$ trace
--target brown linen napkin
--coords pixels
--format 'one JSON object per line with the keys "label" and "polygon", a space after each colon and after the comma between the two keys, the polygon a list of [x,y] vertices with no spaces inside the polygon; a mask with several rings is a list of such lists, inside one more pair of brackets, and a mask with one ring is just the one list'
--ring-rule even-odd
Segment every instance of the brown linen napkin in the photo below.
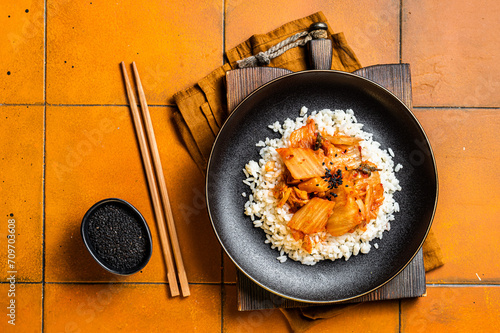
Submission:
{"label": "brown linen napkin", "polygon": [[432,229],[431,229],[428,234],[426,239],[423,245],[423,252],[424,266],[426,273],[436,268],[440,267],[444,264],[443,257],[440,246]]}
{"label": "brown linen napkin", "polygon": [[[335,317],[346,311],[352,311],[355,306],[363,303],[354,303],[352,304],[345,304],[318,306],[307,307],[291,309],[280,309],[288,321],[291,328],[294,333],[304,333],[320,322],[316,319],[326,319]],[[443,265],[442,255],[440,247],[432,230],[430,230],[423,245],[424,266],[426,273]]]}
{"label": "brown linen napkin", "polygon": [[[201,80],[195,85],[174,95],[174,99],[182,116],[176,115],[174,118],[180,134],[192,157],[197,163],[201,171],[205,171],[212,144],[218,131],[228,114],[224,78],[227,71],[237,68],[237,61],[266,50],[281,41],[299,32],[307,31],[311,24],[318,22],[328,22],[323,13],[319,12],[312,15],[288,23],[266,34],[255,35],[226,53],[228,63],[218,68]],[[330,27],[327,33],[333,44],[332,69],[352,72],[362,67],[354,53],[348,45],[342,33],[334,33]],[[277,67],[295,71],[307,70],[307,55],[304,47],[297,47],[289,50],[280,56],[272,60],[268,67]]]}
{"label": "brown linen napkin", "polygon": [[[180,110],[173,115],[178,131],[192,157],[204,174],[212,144],[219,130],[228,114],[224,78],[227,71],[237,68],[236,61],[266,50],[277,43],[299,32],[307,31],[310,25],[317,22],[328,22],[323,13],[319,12],[307,17],[290,22],[266,34],[255,35],[226,53],[228,63],[215,70],[195,85],[174,95],[175,102]],[[356,305],[341,305],[319,306],[295,309],[282,309],[294,332],[304,332],[314,325],[316,319],[333,317],[345,310]],[[328,36],[333,41],[333,54],[332,69],[352,72],[362,67],[359,61],[347,43],[342,33],[334,33],[329,27]],[[305,47],[296,47],[271,60],[269,67],[284,68],[293,71],[299,71],[307,69],[307,57]],[[423,247],[424,257],[424,263],[426,271],[443,265],[441,251],[431,230]]]}
{"label": "brown linen napkin", "polygon": [[308,307],[288,309],[280,309],[289,323],[291,328],[294,333],[301,333],[305,332],[320,322],[316,319],[329,319],[351,310],[363,303],[355,303],[353,304],[346,304],[332,305]]}

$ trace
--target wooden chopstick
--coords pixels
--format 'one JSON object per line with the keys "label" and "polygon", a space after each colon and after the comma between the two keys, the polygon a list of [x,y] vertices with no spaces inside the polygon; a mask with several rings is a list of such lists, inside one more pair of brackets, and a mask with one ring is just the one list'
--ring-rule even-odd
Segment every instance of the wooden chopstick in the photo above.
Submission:
{"label": "wooden chopstick", "polygon": [[137,105],[133,90],[131,86],[126,68],[124,62],[121,62],[121,67],[126,86],[127,94],[130,106],[132,112],[134,125],[136,130],[136,134],[138,138],[140,150],[146,172],[149,187],[151,195],[162,247],[167,268],[167,277],[170,289],[171,297],[179,296],[179,292],[176,274],[169,242],[166,231],[165,223],[158,190],[149,151],[140,114]]}
{"label": "wooden chopstick", "polygon": [[153,159],[153,163],[160,189],[160,193],[165,211],[167,222],[168,230],[173,251],[179,280],[183,296],[185,297],[190,295],[189,285],[184,266],[180,246],[177,235],[176,229],[169,198],[160,157],[157,146],[153,127],[147,103],[146,98],[135,62],[133,62],[132,65],[135,81],[137,86],[141,109],[149,144],[150,149]]}

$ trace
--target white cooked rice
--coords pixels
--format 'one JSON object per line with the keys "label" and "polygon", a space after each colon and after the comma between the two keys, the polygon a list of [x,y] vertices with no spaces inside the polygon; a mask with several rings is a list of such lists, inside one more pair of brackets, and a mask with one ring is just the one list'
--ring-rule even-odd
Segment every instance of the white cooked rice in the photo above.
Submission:
{"label": "white cooked rice", "polygon": [[[390,221],[394,220],[394,213],[399,211],[399,206],[393,197],[393,192],[401,190],[399,183],[394,174],[394,164],[392,158],[394,154],[391,149],[382,150],[379,143],[372,140],[372,134],[362,131],[363,124],[357,123],[353,110],[329,110],[313,111],[309,117],[313,118],[319,129],[332,136],[337,129],[345,134],[364,139],[360,143],[362,150],[363,158],[376,164],[381,169],[380,176],[384,189],[384,201],[379,210],[377,218],[369,222],[365,232],[357,231],[339,236],[332,236],[323,231],[317,235],[318,239],[323,237],[324,241],[317,243],[310,254],[301,247],[303,240],[295,241],[287,225],[293,215],[286,204],[280,208],[276,208],[278,200],[273,196],[273,190],[280,180],[280,176],[284,170],[284,165],[275,148],[290,147],[289,137],[293,131],[305,125],[308,118],[306,106],[300,109],[300,116],[294,120],[286,119],[283,124],[276,122],[268,127],[282,135],[280,139],[266,139],[257,143],[256,147],[261,147],[260,152],[261,159],[257,162],[253,161],[248,162],[243,170],[246,178],[243,182],[250,187],[251,193],[244,207],[244,213],[250,217],[254,226],[263,229],[266,234],[265,243],[270,244],[272,248],[278,250],[277,260],[284,262],[289,258],[307,265],[313,265],[322,260],[334,260],[342,258],[348,260],[352,255],[365,254],[369,252],[371,248],[370,241],[376,238],[382,239],[383,232],[390,229]],[[275,161],[275,168],[269,171],[265,171],[265,166],[268,161]]]}

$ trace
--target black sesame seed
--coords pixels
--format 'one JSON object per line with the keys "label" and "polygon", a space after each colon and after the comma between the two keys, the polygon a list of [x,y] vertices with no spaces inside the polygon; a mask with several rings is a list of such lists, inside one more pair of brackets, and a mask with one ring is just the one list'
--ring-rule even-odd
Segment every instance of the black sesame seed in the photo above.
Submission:
{"label": "black sesame seed", "polygon": [[325,162],[322,162],[322,165],[325,165]]}
{"label": "black sesame seed", "polygon": [[10,75],[12,73],[9,71],[8,70],[7,75]]}
{"label": "black sesame seed", "polygon": [[29,9],[27,9],[26,8],[25,13],[29,13]]}
{"label": "black sesame seed", "polygon": [[319,184],[314,185],[317,186],[319,186]]}
{"label": "black sesame seed", "polygon": [[345,187],[350,187],[347,185],[345,185]]}
{"label": "black sesame seed", "polygon": [[89,218],[89,239],[93,245],[100,259],[112,268],[121,271],[128,270],[138,266],[144,259],[147,254],[146,236],[146,232],[133,214],[127,209],[113,204],[109,204],[95,210]]}

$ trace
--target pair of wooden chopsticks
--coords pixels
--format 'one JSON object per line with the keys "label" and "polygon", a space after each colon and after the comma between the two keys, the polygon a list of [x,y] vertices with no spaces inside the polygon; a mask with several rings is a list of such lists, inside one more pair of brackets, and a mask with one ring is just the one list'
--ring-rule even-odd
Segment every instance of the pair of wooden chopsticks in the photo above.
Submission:
{"label": "pair of wooden chopsticks", "polygon": [[[142,113],[142,118],[138,109],[135,97],[124,62],[121,62],[121,67],[126,87],[129,102],[133,117],[133,120],[146,173],[160,237],[167,268],[167,277],[170,289],[171,296],[179,296],[179,290],[170,244],[171,244],[183,297],[190,296],[189,286],[183,262],[167,190],[153,128],[145,96],[135,61],[132,64],[133,73],[137,87]],[[166,225],[168,225],[168,231],[170,238],[170,242],[167,234]],[[142,119],[144,120],[145,128],[144,128]]]}

